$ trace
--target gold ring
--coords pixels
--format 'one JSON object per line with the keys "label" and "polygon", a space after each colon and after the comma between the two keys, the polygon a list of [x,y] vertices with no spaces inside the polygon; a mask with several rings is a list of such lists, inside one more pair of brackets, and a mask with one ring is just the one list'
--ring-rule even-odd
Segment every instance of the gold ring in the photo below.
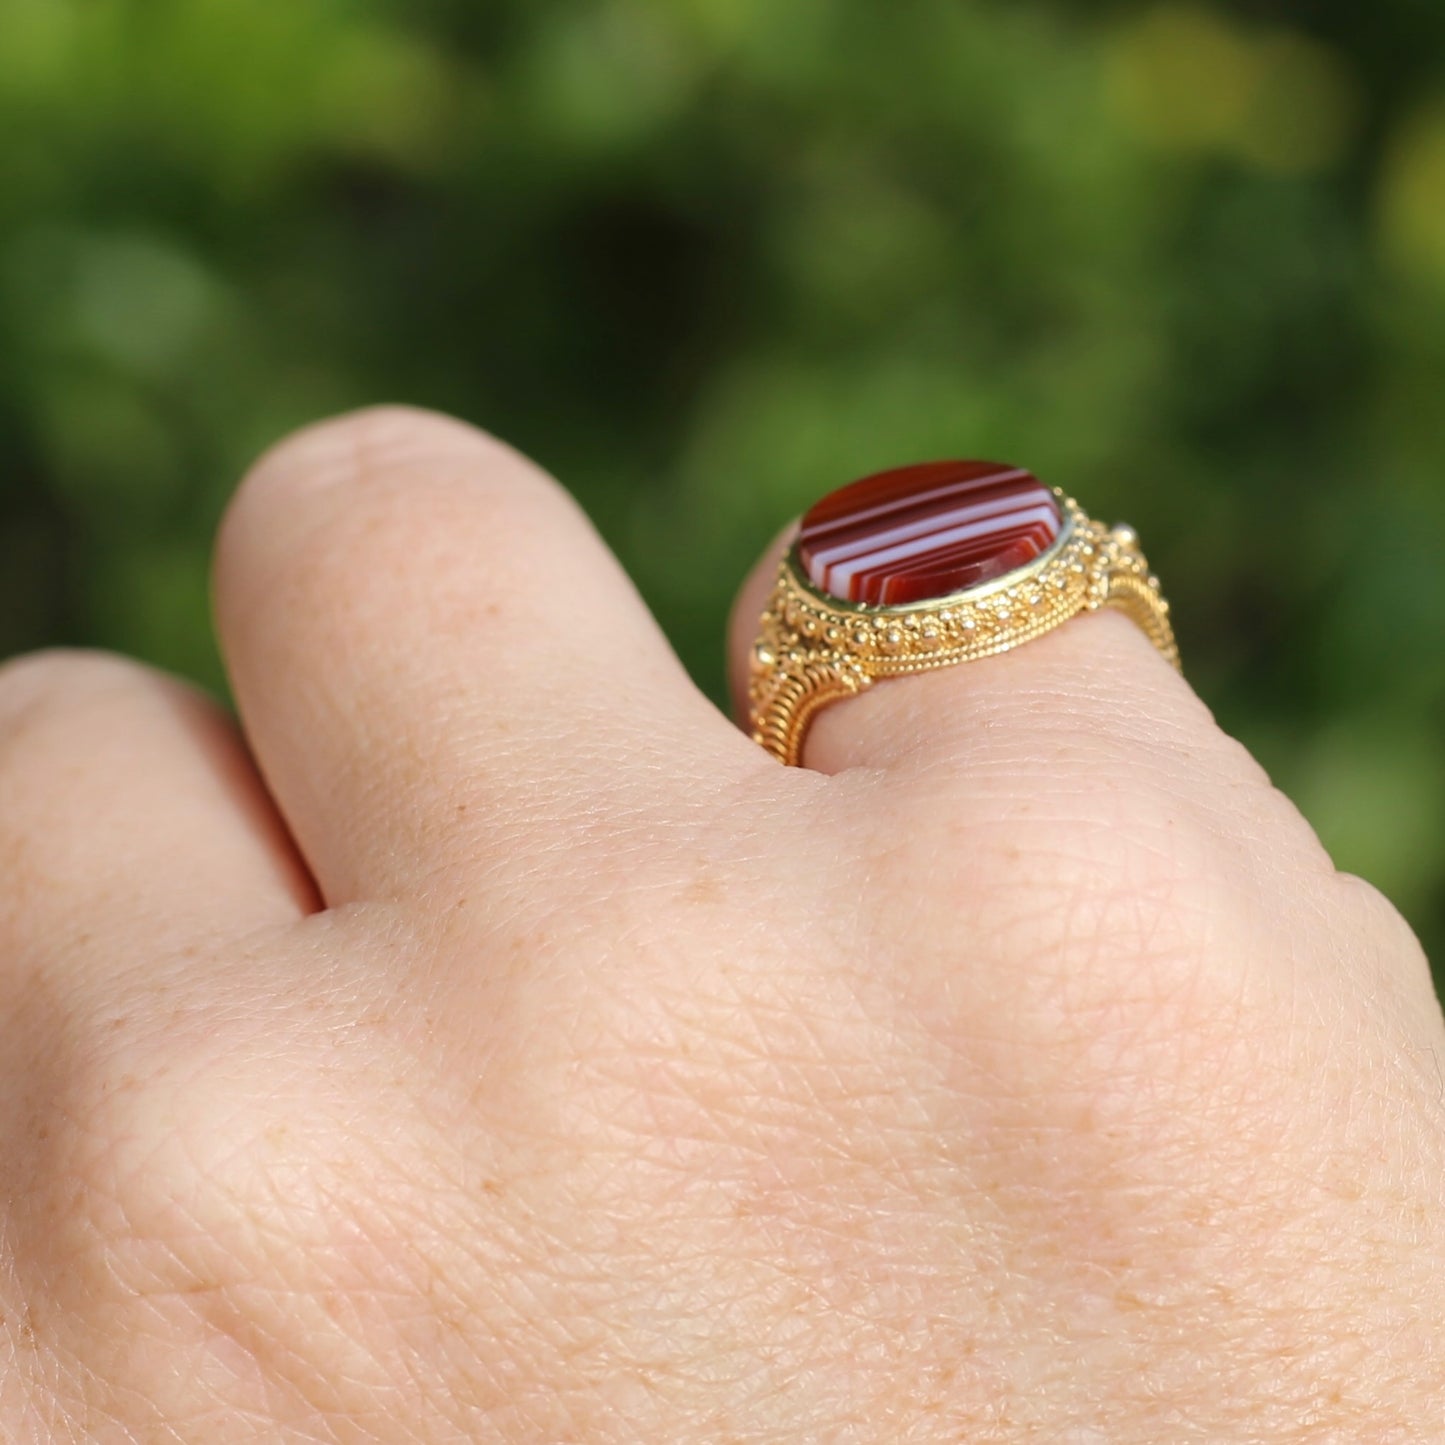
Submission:
{"label": "gold ring", "polygon": [[984,462],[944,462],[879,473],[831,493],[805,515],[762,617],[751,660],[750,709],[753,738],[783,763],[798,765],[808,725],[821,707],[869,688],[876,680],[928,671],[1005,652],[1044,634],[1080,613],[1113,606],[1128,615],[1177,669],[1180,661],[1166,601],[1130,527],[1108,527],[1089,518],[1074,500],[1019,468]]}

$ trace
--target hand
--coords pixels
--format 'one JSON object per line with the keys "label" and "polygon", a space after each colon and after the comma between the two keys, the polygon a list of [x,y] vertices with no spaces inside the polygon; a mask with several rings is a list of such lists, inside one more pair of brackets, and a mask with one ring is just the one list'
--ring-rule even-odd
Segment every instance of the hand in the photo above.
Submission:
{"label": "hand", "polygon": [[[46,654],[0,673],[0,1170],[0,1432],[9,1440],[688,1442],[1423,1440],[1445,1421],[1445,1037],[1424,958],[1401,920],[1370,888],[1337,874],[1298,815],[1125,620],[1088,616],[1003,657],[877,688],[820,715],[801,771],[779,768],[696,693],[611,557],[561,490],[504,447],[453,422],[392,409],[315,427],[268,456],[240,491],[218,544],[217,610],[246,735],[181,685],[114,658]],[[774,563],[746,587],[732,638],[740,668]]]}

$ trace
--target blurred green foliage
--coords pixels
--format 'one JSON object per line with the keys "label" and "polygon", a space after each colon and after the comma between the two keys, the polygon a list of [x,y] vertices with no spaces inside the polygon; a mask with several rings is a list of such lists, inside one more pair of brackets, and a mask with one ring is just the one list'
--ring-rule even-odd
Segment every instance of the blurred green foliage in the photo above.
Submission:
{"label": "blurred green foliage", "polygon": [[387,397],[440,406],[500,431],[568,481],[623,557],[704,686],[721,693],[721,626],[735,582],[780,523],[822,491],[877,467],[957,453],[1014,458],[1141,530],[1171,593],[1192,680],[1313,819],[1342,865],[1373,877],[1403,906],[1437,958],[1445,954],[1445,405],[1445,9],[1433,0],[1233,5],[953,0],[0,0],[0,651],[66,640],[120,647],[221,686],[205,601],[208,540],[229,488],[258,448],[319,413]]}

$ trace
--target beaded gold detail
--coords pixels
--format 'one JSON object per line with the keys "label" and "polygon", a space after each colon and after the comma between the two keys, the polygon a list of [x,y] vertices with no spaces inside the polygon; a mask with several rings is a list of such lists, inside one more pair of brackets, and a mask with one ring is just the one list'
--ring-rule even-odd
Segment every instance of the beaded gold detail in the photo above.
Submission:
{"label": "beaded gold detail", "polygon": [[1114,606],[1129,616],[1176,669],[1180,663],[1167,603],[1130,527],[1109,528],[1089,518],[1074,500],[1056,491],[1066,521],[1055,543],[1028,566],[958,594],[907,606],[879,607],[847,603],[822,593],[805,578],[794,549],[783,561],[752,652],[749,694],[752,737],[783,763],[797,765],[808,725],[822,706],[865,690],[879,679],[924,672],[1001,653],[1039,637],[1080,613]]}

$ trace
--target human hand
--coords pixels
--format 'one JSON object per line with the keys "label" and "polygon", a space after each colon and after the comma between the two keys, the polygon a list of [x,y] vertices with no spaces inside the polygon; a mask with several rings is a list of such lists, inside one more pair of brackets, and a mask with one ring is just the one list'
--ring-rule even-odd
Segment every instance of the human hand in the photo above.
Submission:
{"label": "human hand", "polygon": [[[880,687],[819,716],[802,771],[779,768],[695,692],[619,570],[566,496],[510,451],[451,421],[389,409],[313,428],[266,458],[240,492],[218,546],[218,614],[247,738],[180,685],[117,659],[46,654],[0,672],[0,1171],[0,1432],[9,1440],[688,1442],[1417,1440],[1437,1437],[1445,1410],[1442,1026],[1424,958],[1400,918],[1369,887],[1337,874],[1302,820],[1127,621],[1084,617],[1006,656]],[[740,670],[774,565],[766,561],[743,592],[732,641]]]}

